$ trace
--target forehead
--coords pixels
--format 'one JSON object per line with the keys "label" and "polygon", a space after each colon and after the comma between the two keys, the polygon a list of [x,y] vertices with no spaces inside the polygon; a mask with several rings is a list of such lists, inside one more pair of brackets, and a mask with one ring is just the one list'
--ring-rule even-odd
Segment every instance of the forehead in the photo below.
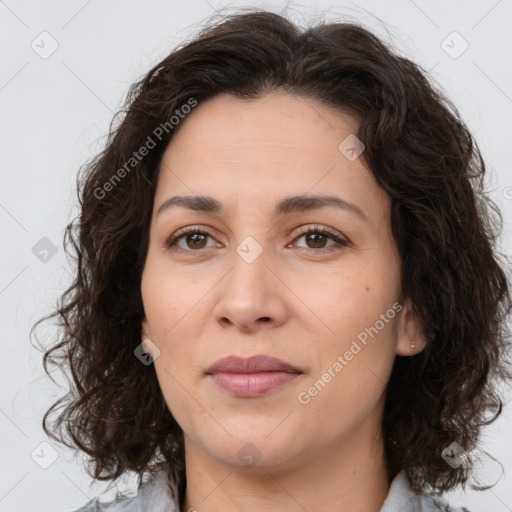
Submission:
{"label": "forehead", "polygon": [[333,150],[339,151],[338,145],[348,133],[356,134],[360,122],[356,116],[347,112],[333,110],[317,100],[296,95],[274,92],[259,98],[251,99],[240,99],[228,94],[221,94],[198,105],[181,123],[171,145],[187,147],[193,146],[196,154],[214,149],[219,153],[231,151],[236,148],[243,149],[246,154],[258,151],[262,146],[268,153],[278,153],[286,149],[305,150],[315,153],[321,157],[326,155],[325,151],[328,146]]}
{"label": "forehead", "polygon": [[199,104],[181,123],[163,157],[155,201],[156,209],[169,195],[183,194],[214,195],[229,207],[230,199],[236,196],[238,202],[267,200],[272,198],[275,204],[281,197],[308,193],[323,194],[337,193],[347,200],[358,204],[365,211],[373,210],[378,214],[386,207],[387,197],[361,159],[349,160],[339,148],[341,142],[358,132],[359,120],[355,115],[335,110],[314,99],[281,93],[273,93],[257,99],[246,100],[223,94]]}

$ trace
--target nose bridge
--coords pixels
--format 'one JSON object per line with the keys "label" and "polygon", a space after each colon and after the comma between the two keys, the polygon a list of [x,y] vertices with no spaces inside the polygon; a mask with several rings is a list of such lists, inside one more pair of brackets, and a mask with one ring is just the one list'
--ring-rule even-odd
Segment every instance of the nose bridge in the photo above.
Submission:
{"label": "nose bridge", "polygon": [[248,236],[235,246],[230,257],[230,271],[227,275],[219,295],[215,313],[217,320],[224,323],[232,323],[243,329],[253,328],[258,320],[278,324],[284,320],[286,309],[278,288],[273,281],[275,277],[266,266],[272,263],[268,260],[272,249],[264,246],[265,242],[259,243],[255,237]]}
{"label": "nose bridge", "polygon": [[253,237],[250,236],[243,239],[239,244],[235,246],[230,259],[230,266],[232,269],[228,277],[224,294],[225,298],[228,294],[231,298],[241,305],[247,302],[253,304],[264,299],[267,295],[268,279],[268,271],[266,267],[268,260],[266,253],[270,250],[268,248],[264,249],[263,245]]}

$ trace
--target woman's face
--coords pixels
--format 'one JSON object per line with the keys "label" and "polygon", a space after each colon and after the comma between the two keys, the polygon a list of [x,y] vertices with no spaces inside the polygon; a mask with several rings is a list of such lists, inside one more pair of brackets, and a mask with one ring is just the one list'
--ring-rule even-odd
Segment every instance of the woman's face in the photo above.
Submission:
{"label": "woman's face", "polygon": [[[197,106],[184,120],[164,155],[154,203],[149,247],[141,284],[145,314],[141,337],[149,337],[160,352],[153,364],[167,405],[184,432],[187,451],[240,467],[287,468],[323,455],[336,456],[369,446],[380,426],[385,389],[396,354],[410,355],[410,339],[418,338],[419,330],[407,304],[399,304],[400,263],[390,228],[390,200],[358,157],[352,134],[357,133],[358,121],[311,99],[275,93],[256,100],[240,100],[224,94]],[[208,371],[217,361],[230,355],[245,358],[258,355],[274,356],[295,370],[269,372],[270,367],[250,367],[244,374],[231,367],[210,375]],[[202,233],[185,235],[168,247],[167,242],[185,228],[195,228]],[[188,201],[170,205],[159,212],[160,207],[173,196]],[[337,198],[329,202],[312,198]]]}

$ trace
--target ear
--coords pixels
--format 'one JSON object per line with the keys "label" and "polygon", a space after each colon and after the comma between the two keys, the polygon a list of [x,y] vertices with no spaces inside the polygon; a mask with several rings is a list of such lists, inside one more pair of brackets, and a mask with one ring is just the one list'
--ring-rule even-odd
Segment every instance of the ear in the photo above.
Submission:
{"label": "ear", "polygon": [[[396,354],[402,356],[412,356],[422,351],[426,346],[426,341],[424,336],[422,323],[417,314],[413,309],[411,299],[407,299],[400,314],[397,331],[397,335],[398,339],[396,347]],[[412,347],[414,343],[414,349]]]}
{"label": "ear", "polygon": [[141,341],[147,338],[151,339],[151,336],[148,323],[148,322],[145,315],[141,323]]}

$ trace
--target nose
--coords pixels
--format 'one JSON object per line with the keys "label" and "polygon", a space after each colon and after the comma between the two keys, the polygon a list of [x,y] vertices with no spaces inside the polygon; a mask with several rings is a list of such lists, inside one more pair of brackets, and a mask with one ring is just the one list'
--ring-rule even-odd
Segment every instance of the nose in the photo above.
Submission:
{"label": "nose", "polygon": [[283,324],[286,320],[288,314],[284,294],[287,287],[281,282],[276,271],[267,266],[268,260],[265,256],[265,251],[257,257],[254,261],[250,262],[242,257],[234,250],[231,262],[231,269],[222,281],[222,285],[218,289],[218,299],[213,312],[217,321],[224,329],[232,328],[248,333],[263,329],[275,328]]}

